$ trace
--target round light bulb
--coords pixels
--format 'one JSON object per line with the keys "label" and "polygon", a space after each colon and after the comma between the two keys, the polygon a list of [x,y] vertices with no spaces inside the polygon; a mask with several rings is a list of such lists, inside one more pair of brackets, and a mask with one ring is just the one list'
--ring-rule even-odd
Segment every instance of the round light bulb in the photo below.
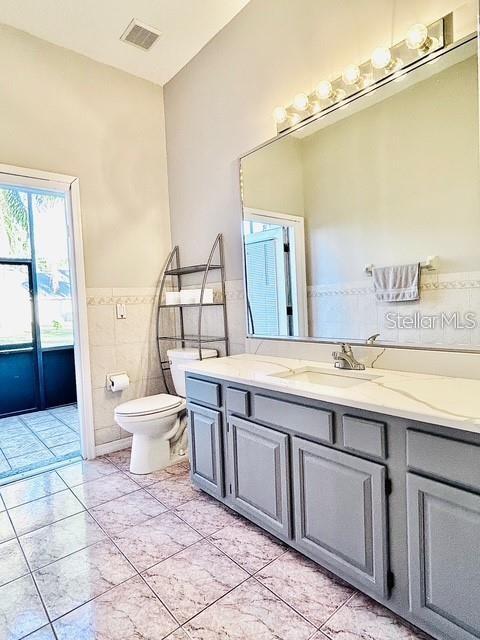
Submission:
{"label": "round light bulb", "polygon": [[408,31],[406,37],[406,44],[409,49],[420,49],[424,46],[428,39],[428,30],[426,26],[420,23],[412,25]]}
{"label": "round light bulb", "polygon": [[287,120],[288,116],[287,110],[282,106],[279,106],[274,109],[273,114],[274,120],[275,120],[277,124],[281,124],[285,122]]}
{"label": "round light bulb", "polygon": [[324,100],[332,97],[333,93],[333,89],[332,85],[330,81],[324,80],[319,83],[315,90],[316,94],[319,98]]}
{"label": "round light bulb", "polygon": [[296,110],[300,111],[304,111],[308,108],[309,104],[309,100],[307,95],[304,93],[300,93],[296,95],[294,99],[293,104]]}
{"label": "round light bulb", "polygon": [[391,50],[387,47],[378,47],[372,52],[371,56],[371,60],[372,66],[376,69],[385,69],[390,65],[392,61],[392,57]]}
{"label": "round light bulb", "polygon": [[352,64],[347,66],[344,70],[342,74],[342,79],[345,84],[349,86],[354,85],[360,80],[361,74],[360,68],[356,65]]}

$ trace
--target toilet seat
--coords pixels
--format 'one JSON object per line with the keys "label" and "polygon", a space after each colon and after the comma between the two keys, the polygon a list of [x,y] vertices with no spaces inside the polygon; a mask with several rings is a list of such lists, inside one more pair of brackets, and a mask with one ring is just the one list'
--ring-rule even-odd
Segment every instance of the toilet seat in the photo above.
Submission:
{"label": "toilet seat", "polygon": [[178,411],[185,402],[181,397],[168,394],[155,394],[157,395],[148,396],[125,402],[117,406],[115,410],[115,415],[123,417],[143,417],[161,414],[169,415]]}

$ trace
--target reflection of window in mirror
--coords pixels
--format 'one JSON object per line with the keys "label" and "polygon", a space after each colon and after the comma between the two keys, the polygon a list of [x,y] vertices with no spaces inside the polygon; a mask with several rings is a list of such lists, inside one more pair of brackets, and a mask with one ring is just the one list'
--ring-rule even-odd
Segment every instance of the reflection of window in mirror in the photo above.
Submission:
{"label": "reflection of window in mirror", "polygon": [[307,331],[304,224],[302,217],[254,209],[245,209],[243,225],[246,288],[247,292],[247,308],[249,333],[268,336],[301,336]]}

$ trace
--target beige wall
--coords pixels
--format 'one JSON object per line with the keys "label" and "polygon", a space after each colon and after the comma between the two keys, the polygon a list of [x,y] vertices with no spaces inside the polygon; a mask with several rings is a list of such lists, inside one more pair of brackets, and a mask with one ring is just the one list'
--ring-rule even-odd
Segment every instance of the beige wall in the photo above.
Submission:
{"label": "beige wall", "polygon": [[375,105],[322,130],[302,141],[308,268],[308,285],[317,285],[354,282],[363,279],[363,267],[368,264],[385,265],[420,261],[433,254],[440,257],[440,273],[478,271],[480,267],[477,239],[480,235],[477,57],[473,56]]}
{"label": "beige wall", "polygon": [[[310,0],[253,0],[178,74],[164,87],[171,219],[173,241],[181,243],[183,256],[189,260],[202,260],[215,233],[220,231],[225,234],[228,280],[239,279],[242,275],[240,222],[241,214],[238,157],[276,134],[271,112],[276,105],[289,103],[297,92],[311,90],[320,79],[337,75],[346,64],[366,60],[376,46],[401,40],[412,23],[419,22],[430,23],[442,15],[462,7],[457,16],[455,36],[460,37],[475,29],[478,4],[475,0],[405,0],[398,2],[379,0],[346,0],[341,2]],[[421,370],[424,363],[422,352],[387,351],[381,359],[391,368]],[[259,352],[274,353],[277,347],[294,356],[302,352],[298,345],[268,341]],[[463,362],[448,368],[446,361],[440,368],[458,375],[468,375]],[[430,360],[431,371],[438,372],[439,367]],[[252,342],[247,348],[261,348]],[[306,345],[306,349],[313,354],[313,349]]]}
{"label": "beige wall", "polygon": [[288,136],[280,141],[262,148],[242,160],[242,199],[245,207],[300,216],[304,216],[304,171],[302,153],[302,142],[296,138]]}
{"label": "beige wall", "polygon": [[162,89],[158,86],[0,24],[0,162],[77,176],[80,180],[87,287],[153,287],[169,247],[170,240]]}
{"label": "beige wall", "polygon": [[[89,331],[96,445],[106,444],[126,436],[114,422],[113,410],[118,403],[142,395],[161,392],[162,388],[153,335],[154,286],[170,246],[170,239],[162,88],[0,24],[0,162],[76,176],[80,181],[88,304]],[[105,390],[106,373],[126,370],[133,382],[128,390],[119,395]],[[127,320],[117,320],[115,314],[115,302],[127,304]]]}
{"label": "beige wall", "polygon": [[[312,89],[321,78],[337,74],[346,64],[366,60],[375,46],[401,39],[410,25],[417,21],[430,22],[465,2],[461,0],[406,0],[394,3],[383,0],[346,0],[341,2],[310,0],[253,0],[177,75],[165,87],[165,100],[170,200],[173,241],[181,243],[183,256],[190,260],[203,260],[215,233],[221,231],[226,235],[227,279],[242,278],[240,223],[240,195],[237,160],[240,155],[276,134],[271,112],[276,105],[289,103],[298,91]],[[396,9],[392,27],[392,14],[395,3]]]}

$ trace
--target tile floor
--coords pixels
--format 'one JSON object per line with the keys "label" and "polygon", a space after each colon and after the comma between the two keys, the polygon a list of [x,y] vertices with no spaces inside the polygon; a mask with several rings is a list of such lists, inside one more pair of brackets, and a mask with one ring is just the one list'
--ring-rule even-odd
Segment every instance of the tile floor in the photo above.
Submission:
{"label": "tile floor", "polygon": [[128,450],[89,462],[81,462],[0,488],[0,639],[7,640],[163,640],[383,640],[417,640],[427,638],[395,619],[390,613],[223,506],[191,485],[186,461],[149,476],[137,477],[128,473]]}
{"label": "tile floor", "polygon": [[29,413],[0,419],[0,479],[16,475],[28,470],[46,466],[66,458],[72,457],[80,454],[79,424],[77,405],[68,405],[47,410]]}

